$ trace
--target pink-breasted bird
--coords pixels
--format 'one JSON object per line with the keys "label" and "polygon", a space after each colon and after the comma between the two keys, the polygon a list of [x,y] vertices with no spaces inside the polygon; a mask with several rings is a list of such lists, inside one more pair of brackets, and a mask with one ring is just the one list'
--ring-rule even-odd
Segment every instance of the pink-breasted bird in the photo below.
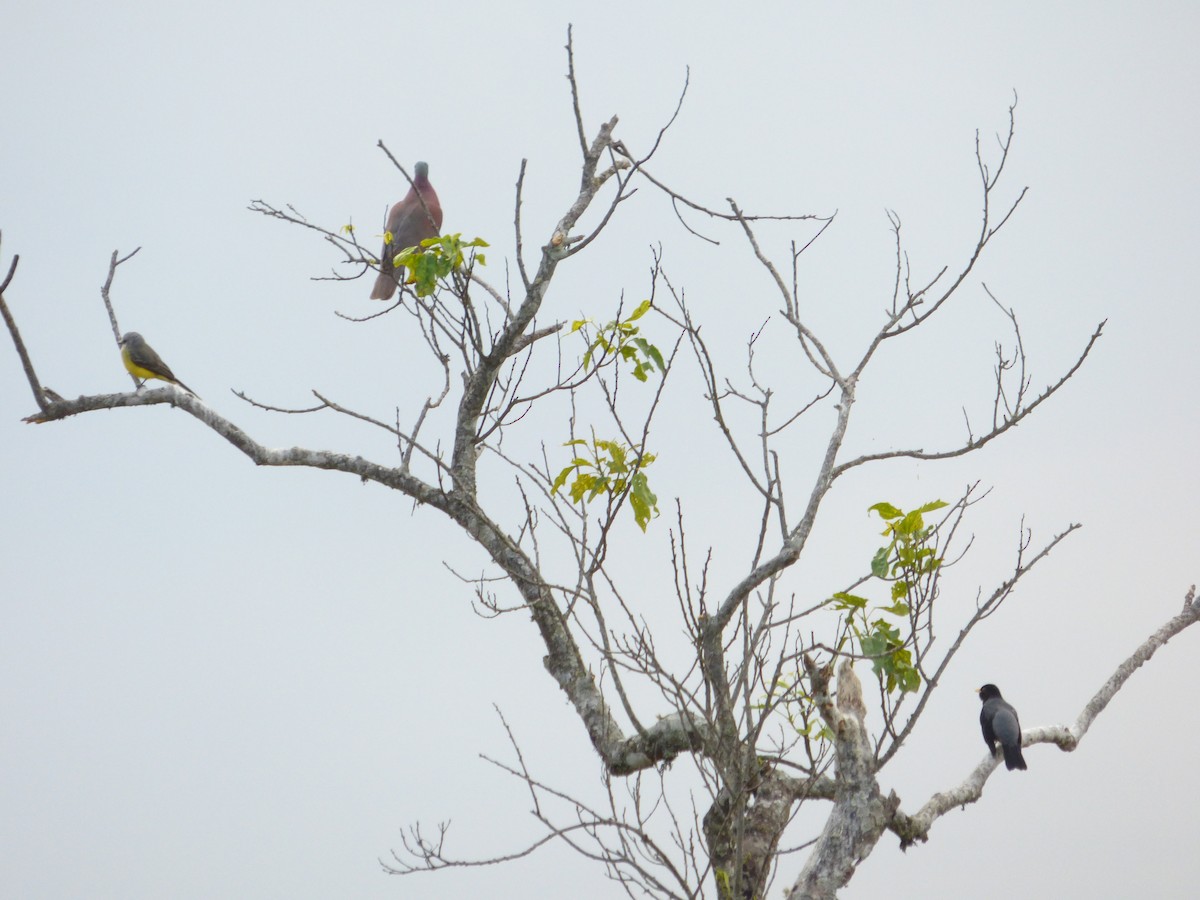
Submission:
{"label": "pink-breasted bird", "polygon": [[387,219],[386,230],[391,234],[391,242],[386,241],[380,254],[379,271],[370,298],[374,300],[389,300],[404,279],[404,267],[394,268],[393,258],[403,249],[418,245],[422,240],[439,235],[443,219],[443,214],[437,195],[428,178],[429,165],[422,161],[415,164],[413,183],[405,197],[391,208]]}

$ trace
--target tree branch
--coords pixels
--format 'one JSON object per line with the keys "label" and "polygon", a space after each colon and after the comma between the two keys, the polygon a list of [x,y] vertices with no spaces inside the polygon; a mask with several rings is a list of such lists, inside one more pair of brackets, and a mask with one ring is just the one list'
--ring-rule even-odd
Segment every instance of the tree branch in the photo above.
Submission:
{"label": "tree branch", "polygon": [[928,452],[918,449],[890,451],[864,455],[840,464],[833,469],[832,477],[836,479],[850,469],[866,463],[885,459],[904,458],[923,460],[935,460],[957,457],[977,450],[1017,425],[1054,394],[1074,376],[1088,356],[1102,332],[1108,320],[1102,320],[1097,326],[1080,355],[1068,371],[1054,384],[1048,387],[1030,404],[1005,417],[1002,422],[978,437],[970,439],[960,447],[949,450]]}
{"label": "tree branch", "polygon": [[[1022,735],[1022,746],[1051,743],[1068,752],[1075,750],[1094,721],[1104,710],[1133,673],[1146,662],[1173,637],[1200,620],[1200,604],[1193,584],[1186,594],[1183,610],[1150,635],[1115,671],[1087,704],[1071,726],[1053,726],[1025,729]],[[988,755],[960,784],[933,795],[915,815],[909,816],[897,810],[888,826],[900,839],[902,849],[918,841],[925,842],[933,823],[947,812],[979,800],[987,780],[1000,763],[1000,758]]]}

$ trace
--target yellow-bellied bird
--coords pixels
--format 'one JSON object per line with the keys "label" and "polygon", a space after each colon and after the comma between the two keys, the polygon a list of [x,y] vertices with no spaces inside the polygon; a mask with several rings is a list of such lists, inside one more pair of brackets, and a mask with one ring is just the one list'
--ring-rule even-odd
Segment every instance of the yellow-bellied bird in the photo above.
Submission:
{"label": "yellow-bellied bird", "polygon": [[170,368],[137,332],[127,332],[120,341],[122,358],[125,368],[136,378],[141,380],[140,386],[150,379],[160,379],[177,385],[198,397],[199,395],[176,377]]}

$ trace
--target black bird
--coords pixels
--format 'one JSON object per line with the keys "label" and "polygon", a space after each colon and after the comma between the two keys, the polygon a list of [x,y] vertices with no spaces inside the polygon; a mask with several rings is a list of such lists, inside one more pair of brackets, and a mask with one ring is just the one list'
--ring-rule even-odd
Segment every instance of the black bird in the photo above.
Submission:
{"label": "black bird", "polygon": [[1007,770],[1028,769],[1021,751],[1021,731],[1017,711],[1002,698],[1000,690],[993,684],[985,684],[977,691],[983,704],[980,719],[983,737],[990,753],[995,754],[995,747],[997,740],[1003,751]]}

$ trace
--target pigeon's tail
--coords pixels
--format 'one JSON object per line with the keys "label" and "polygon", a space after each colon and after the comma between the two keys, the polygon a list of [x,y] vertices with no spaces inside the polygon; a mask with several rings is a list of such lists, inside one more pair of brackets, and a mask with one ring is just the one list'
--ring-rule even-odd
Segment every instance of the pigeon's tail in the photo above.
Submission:
{"label": "pigeon's tail", "polygon": [[1026,770],[1027,766],[1022,754],[1022,750],[1019,744],[1017,745],[1005,745],[1003,748],[1006,767],[1009,770],[1019,769]]}
{"label": "pigeon's tail", "polygon": [[380,271],[376,279],[370,296],[371,300],[390,300],[395,292],[397,285],[397,274],[403,275],[403,268],[398,272],[390,268],[385,271]]}

